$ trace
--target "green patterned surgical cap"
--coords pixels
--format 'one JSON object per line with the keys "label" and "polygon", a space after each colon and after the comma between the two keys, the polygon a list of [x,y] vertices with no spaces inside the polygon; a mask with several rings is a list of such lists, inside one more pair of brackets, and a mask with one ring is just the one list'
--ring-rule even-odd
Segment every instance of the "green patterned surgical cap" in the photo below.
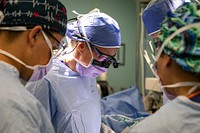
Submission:
{"label": "green patterned surgical cap", "polygon": [[[168,55],[174,60],[185,70],[193,73],[200,74],[200,26],[196,27],[190,28],[178,34],[167,43],[164,48],[164,52]],[[161,43],[165,41],[169,36],[179,29],[187,25],[195,23],[200,23],[200,11],[195,3],[186,3],[175,11],[176,12],[169,12],[166,17],[161,26],[160,33],[158,37],[158,38]]]}

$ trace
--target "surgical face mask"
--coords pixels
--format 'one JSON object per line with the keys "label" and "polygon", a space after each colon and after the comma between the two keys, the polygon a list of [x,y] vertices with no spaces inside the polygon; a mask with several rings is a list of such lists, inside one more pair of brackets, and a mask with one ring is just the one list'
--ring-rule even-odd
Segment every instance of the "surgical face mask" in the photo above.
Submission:
{"label": "surgical face mask", "polygon": [[52,62],[53,58],[51,58],[48,63],[47,65],[38,65],[34,66],[34,69],[32,74],[28,81],[28,82],[32,82],[42,79],[48,72],[52,66]]}
{"label": "surgical face mask", "polygon": [[[165,95],[167,94],[162,91],[163,93],[162,100],[163,98],[163,105],[169,102],[170,101],[167,95]],[[162,89],[162,88],[161,87],[161,89]]]}
{"label": "surgical face mask", "polygon": [[163,86],[159,78],[159,76],[155,76],[158,78],[156,78],[158,85],[160,89],[163,94],[162,99],[163,97],[163,104],[165,104],[169,101],[175,98],[176,97],[172,95],[167,92]]}
{"label": "surgical face mask", "polygon": [[52,62],[53,58],[50,58],[50,59],[47,65],[35,65],[33,68],[33,72],[31,76],[28,81],[26,81],[22,79],[21,79],[24,84],[26,84],[28,82],[33,82],[37,81],[41,79],[46,75],[47,75],[47,74],[51,68],[52,66]]}
{"label": "surgical face mask", "polygon": [[[40,65],[30,66],[26,64],[11,54],[7,52],[0,49],[0,53],[6,56],[11,58],[19,63],[32,70],[33,70],[33,72],[31,76],[28,81],[35,81],[39,80],[45,76],[51,67],[52,63],[52,58],[53,55],[50,56],[52,57],[50,58],[48,63],[45,65]],[[44,38],[48,45],[51,51],[51,53],[52,55],[52,45],[50,41],[44,32],[42,30],[42,33],[44,37]]]}
{"label": "surgical face mask", "polygon": [[160,86],[162,93],[163,91],[163,104],[165,104],[170,101],[176,98],[178,96],[168,93],[167,90],[164,88],[169,88],[178,89],[180,87],[186,87],[191,86],[191,88],[188,92],[187,95],[188,95],[195,91],[198,87],[199,85],[200,87],[200,83],[198,82],[179,82],[174,84],[168,85],[162,85],[160,82]]}
{"label": "surgical face mask", "polygon": [[91,58],[89,64],[86,66],[81,63],[81,62],[75,59],[77,63],[76,66],[77,73],[78,71],[81,76],[86,76],[90,77],[95,78],[101,74],[107,72],[107,69],[109,68],[102,67],[95,65],[92,64],[95,59],[94,59],[92,51],[89,43],[87,41],[86,43],[87,45],[91,55]]}
{"label": "surgical face mask", "polygon": [[197,90],[200,85],[200,83],[198,82],[190,81],[186,81],[188,82],[179,82],[174,84],[168,85],[164,85],[161,87],[166,88],[173,88],[186,87],[191,86],[191,88],[188,92],[187,94],[190,94],[194,92],[195,90],[196,92],[196,88]]}
{"label": "surgical face mask", "polygon": [[95,78],[101,74],[105,72],[107,72],[107,68],[100,67],[96,66],[94,66],[90,64],[87,66],[85,66],[78,61],[76,59],[77,64],[76,62],[76,70],[81,76],[85,76]]}
{"label": "surgical face mask", "polygon": [[168,93],[162,85],[161,84],[160,88],[163,93],[163,104],[165,104],[170,101],[176,98],[176,96]]}
{"label": "surgical face mask", "polygon": [[158,75],[156,74],[158,73],[153,74],[155,75],[159,82],[158,81],[161,90],[163,93],[163,104],[164,104],[176,98],[178,96],[168,93],[168,91],[164,88],[171,88],[176,89],[180,87],[182,87],[194,86],[194,87],[194,88],[192,87],[188,92],[188,94],[192,93],[197,87],[196,88],[195,86],[199,86],[200,84],[199,82],[179,82],[174,84],[168,85],[162,85],[161,81]]}

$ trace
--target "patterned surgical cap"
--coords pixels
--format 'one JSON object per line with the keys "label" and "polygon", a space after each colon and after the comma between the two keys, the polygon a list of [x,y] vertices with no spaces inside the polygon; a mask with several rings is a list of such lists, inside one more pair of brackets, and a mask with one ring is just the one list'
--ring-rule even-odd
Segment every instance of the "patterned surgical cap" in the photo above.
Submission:
{"label": "patterned surgical cap", "polygon": [[58,0],[0,0],[0,27],[22,26],[29,27],[33,27],[39,25],[43,27],[43,29],[50,30],[59,33],[64,36],[66,32],[67,18],[67,12],[65,6]]}
{"label": "patterned surgical cap", "polygon": [[[168,55],[174,60],[185,70],[193,73],[200,74],[200,27],[194,27],[186,30],[181,33],[178,34],[167,43],[164,48],[164,52]],[[166,38],[170,37],[169,36],[180,28],[193,23],[199,23],[200,21],[200,11],[195,3],[189,3],[185,4],[179,8],[174,12],[169,12],[163,23],[161,28],[159,37],[158,37],[160,42],[164,42]]]}

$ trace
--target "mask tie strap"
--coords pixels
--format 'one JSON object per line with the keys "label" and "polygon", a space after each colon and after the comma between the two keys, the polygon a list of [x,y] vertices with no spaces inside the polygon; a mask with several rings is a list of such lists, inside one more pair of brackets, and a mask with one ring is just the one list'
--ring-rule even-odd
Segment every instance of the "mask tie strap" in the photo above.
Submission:
{"label": "mask tie strap", "polygon": [[11,54],[7,52],[0,49],[0,54],[2,54],[12,59],[21,64],[30,69],[34,70],[34,67],[26,65],[26,64]]}
{"label": "mask tie strap", "polygon": [[195,92],[195,91],[200,89],[200,83],[194,86],[188,91],[187,95],[189,95]]}

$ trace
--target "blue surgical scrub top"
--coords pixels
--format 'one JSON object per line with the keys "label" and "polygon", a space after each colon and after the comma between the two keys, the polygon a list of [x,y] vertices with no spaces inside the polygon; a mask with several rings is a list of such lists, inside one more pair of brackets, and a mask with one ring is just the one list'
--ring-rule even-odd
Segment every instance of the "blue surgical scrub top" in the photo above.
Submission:
{"label": "blue surgical scrub top", "polygon": [[45,78],[37,82],[27,84],[27,88],[44,106],[53,124],[54,128],[57,133],[99,133],[101,124],[101,115],[100,96],[97,88],[96,79],[88,77],[82,76],[72,70],[58,59],[53,60],[53,66],[49,73],[45,77]]}
{"label": "blue surgical scrub top", "polygon": [[19,77],[19,73],[16,68],[8,64],[1,61],[0,62],[0,132],[3,133],[54,133],[54,130],[48,117],[46,114],[45,110],[41,103],[29,92],[27,90],[21,82]]}
{"label": "blue surgical scrub top", "polygon": [[169,102],[163,106],[154,114],[148,117],[134,126],[130,130],[128,133],[199,133],[200,131],[200,125],[199,127],[200,119],[200,104],[191,100],[184,96],[180,96],[175,99],[174,100]]}

